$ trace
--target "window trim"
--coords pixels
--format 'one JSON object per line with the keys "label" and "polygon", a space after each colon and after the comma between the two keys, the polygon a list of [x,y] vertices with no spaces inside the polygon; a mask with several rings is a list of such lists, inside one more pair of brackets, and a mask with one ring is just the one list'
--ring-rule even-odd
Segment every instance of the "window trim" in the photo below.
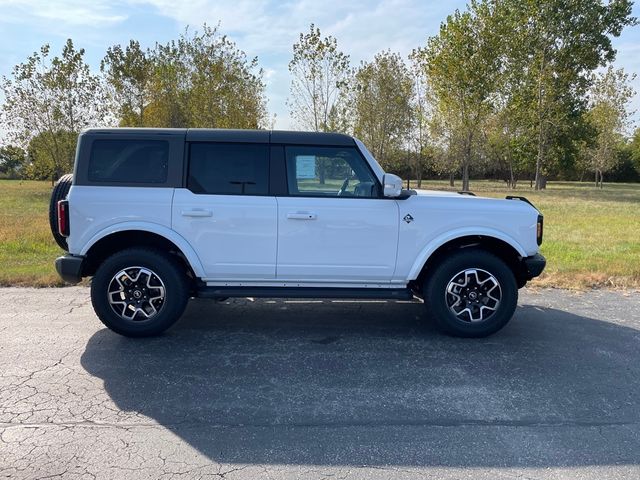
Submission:
{"label": "window trim", "polygon": [[[316,145],[307,144],[303,145],[291,144],[282,144],[284,155],[283,159],[284,165],[286,194],[277,195],[295,198],[311,198],[344,199],[367,200],[373,200],[386,199],[390,197],[384,197],[380,182],[371,166],[357,146],[357,145],[350,146],[336,145]],[[287,148],[323,148],[346,149],[353,149],[365,165],[365,167],[374,181],[378,194],[377,196],[364,197],[360,196],[338,196],[295,194],[291,194],[289,190],[289,172],[287,166]]]}
{"label": "window trim", "polygon": [[[189,141],[185,142],[184,181],[183,188],[189,190],[192,194],[197,195],[219,196],[264,197],[274,196],[271,192],[271,178],[272,174],[271,161],[271,146],[269,143],[257,142],[238,142],[230,141],[228,142],[199,140],[197,141]],[[191,147],[196,144],[220,145],[222,146],[229,145],[236,146],[240,145],[253,146],[261,146],[266,147],[267,153],[267,194],[260,193],[258,194],[252,193],[219,193],[197,192],[193,191],[189,186],[189,181],[191,166]]]}

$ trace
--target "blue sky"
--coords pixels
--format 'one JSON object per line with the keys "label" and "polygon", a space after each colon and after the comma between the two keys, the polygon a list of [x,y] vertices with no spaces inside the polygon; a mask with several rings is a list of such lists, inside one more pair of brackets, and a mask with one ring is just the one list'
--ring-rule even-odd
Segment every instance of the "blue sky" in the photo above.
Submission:
{"label": "blue sky", "polygon": [[[126,44],[132,38],[139,40],[143,46],[152,46],[155,41],[164,42],[177,36],[187,25],[196,28],[206,22],[211,25],[220,24],[220,29],[251,57],[256,56],[264,70],[270,114],[276,114],[276,128],[292,127],[285,102],[289,91],[290,80],[287,67],[291,54],[291,47],[301,31],[307,31],[311,21],[321,28],[322,33],[336,36],[341,49],[350,55],[354,65],[371,58],[379,51],[389,48],[406,56],[413,48],[425,44],[427,37],[436,33],[441,21],[456,8],[464,9],[466,2],[462,0],[294,0],[272,1],[242,0],[193,0],[183,2],[176,0],[0,0],[0,75],[9,75],[12,67],[45,43],[51,44],[53,53],[57,55],[66,38],[72,38],[77,46],[86,48],[86,59],[96,71],[107,47],[116,44]],[[625,31],[615,42],[618,53],[617,66],[622,67],[629,73],[640,73],[640,26]],[[640,94],[633,100],[634,120],[640,120]],[[634,15],[640,18],[640,7],[634,5]],[[640,93],[640,79],[635,79],[634,87]]]}

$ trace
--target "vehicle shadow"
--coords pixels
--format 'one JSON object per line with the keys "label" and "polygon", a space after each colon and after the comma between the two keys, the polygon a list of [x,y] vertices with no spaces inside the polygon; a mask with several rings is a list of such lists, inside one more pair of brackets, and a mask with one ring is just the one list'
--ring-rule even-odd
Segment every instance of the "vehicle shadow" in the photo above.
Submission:
{"label": "vehicle shadow", "polygon": [[502,331],[488,339],[470,340],[445,337],[423,322],[423,305],[391,302],[303,302],[234,300],[222,304],[194,299],[182,320],[162,337],[136,340],[121,337],[103,328],[91,337],[80,362],[86,371],[104,381],[105,390],[121,410],[138,412],[158,422],[213,460],[225,463],[263,464],[533,467],[637,463],[640,449],[640,331],[634,329],[557,310],[524,305],[518,309],[515,319]]}

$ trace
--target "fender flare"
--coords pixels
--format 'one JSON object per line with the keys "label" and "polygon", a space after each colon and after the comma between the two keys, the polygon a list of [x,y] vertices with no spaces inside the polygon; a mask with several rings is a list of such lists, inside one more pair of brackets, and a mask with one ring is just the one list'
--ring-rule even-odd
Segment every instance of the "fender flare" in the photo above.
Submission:
{"label": "fender flare", "polygon": [[187,260],[196,276],[203,278],[205,277],[204,268],[196,252],[184,238],[173,230],[163,225],[147,222],[122,222],[110,226],[101,230],[93,236],[83,247],[79,255],[85,256],[95,243],[112,234],[128,231],[142,231],[156,234],[170,241],[178,247]]}
{"label": "fender flare", "polygon": [[484,227],[465,227],[446,232],[431,240],[419,253],[410,270],[407,280],[415,280],[428,260],[435,251],[442,246],[447,243],[458,238],[469,236],[477,236],[490,237],[504,242],[511,246],[521,257],[526,257],[527,255],[522,245],[509,235],[501,231]]}

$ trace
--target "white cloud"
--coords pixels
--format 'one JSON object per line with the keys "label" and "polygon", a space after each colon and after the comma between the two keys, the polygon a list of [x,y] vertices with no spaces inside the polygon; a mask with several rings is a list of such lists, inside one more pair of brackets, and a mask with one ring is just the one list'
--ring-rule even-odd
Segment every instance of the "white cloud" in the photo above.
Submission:
{"label": "white cloud", "polygon": [[121,22],[127,18],[111,2],[99,0],[95,1],[79,0],[58,0],[54,1],[40,0],[4,0],[2,4],[3,10],[2,21],[16,23],[27,23],[35,18],[48,22],[57,22],[69,25],[96,26],[106,26]]}
{"label": "white cloud", "polygon": [[293,45],[301,32],[307,32],[310,22],[319,27],[324,35],[336,36],[340,48],[351,56],[354,66],[363,60],[370,60],[379,50],[390,49],[406,56],[413,48],[424,45],[428,36],[436,32],[440,23],[453,8],[464,7],[465,0],[428,5],[424,0],[295,0],[270,2],[246,0],[195,0],[181,4],[179,9],[172,0],[129,0],[132,4],[153,6],[159,14],[173,19],[180,25],[190,25],[195,28],[205,22],[212,26],[221,23],[221,31],[231,37],[250,57],[258,56],[261,65],[267,66],[265,78],[270,109],[277,114],[277,127],[282,128],[290,127],[289,114],[285,104],[289,91],[290,80],[287,67]]}
{"label": "white cloud", "polygon": [[[258,56],[260,65],[264,71],[270,110],[277,115],[277,127],[289,128],[289,114],[285,102],[289,92],[290,79],[288,69],[292,46],[301,32],[306,32],[312,22],[325,34],[335,36],[341,49],[350,56],[354,65],[372,59],[376,52],[387,49],[406,55],[414,48],[425,44],[427,37],[436,33],[441,22],[456,8],[464,9],[468,0],[436,1],[410,0],[194,0],[180,2],[166,0],[0,0],[0,22],[35,27],[48,42],[51,35],[57,34],[62,37],[72,36],[78,45],[92,44],[99,53],[115,42],[127,36],[136,37],[136,31],[121,32],[117,40],[113,38],[113,28],[137,13],[152,11],[174,23],[178,31],[188,25],[196,30],[205,22],[212,26],[221,23],[221,33],[226,34],[250,57]],[[628,29],[616,43],[619,51],[616,65],[624,67],[627,72],[640,72],[640,47],[637,34]],[[640,112],[640,96],[636,95],[633,107]],[[158,32],[158,41],[167,38],[166,31]],[[640,93],[640,78],[633,84]],[[18,50],[13,47],[4,56]],[[634,7],[634,14],[639,15],[638,7]]]}

